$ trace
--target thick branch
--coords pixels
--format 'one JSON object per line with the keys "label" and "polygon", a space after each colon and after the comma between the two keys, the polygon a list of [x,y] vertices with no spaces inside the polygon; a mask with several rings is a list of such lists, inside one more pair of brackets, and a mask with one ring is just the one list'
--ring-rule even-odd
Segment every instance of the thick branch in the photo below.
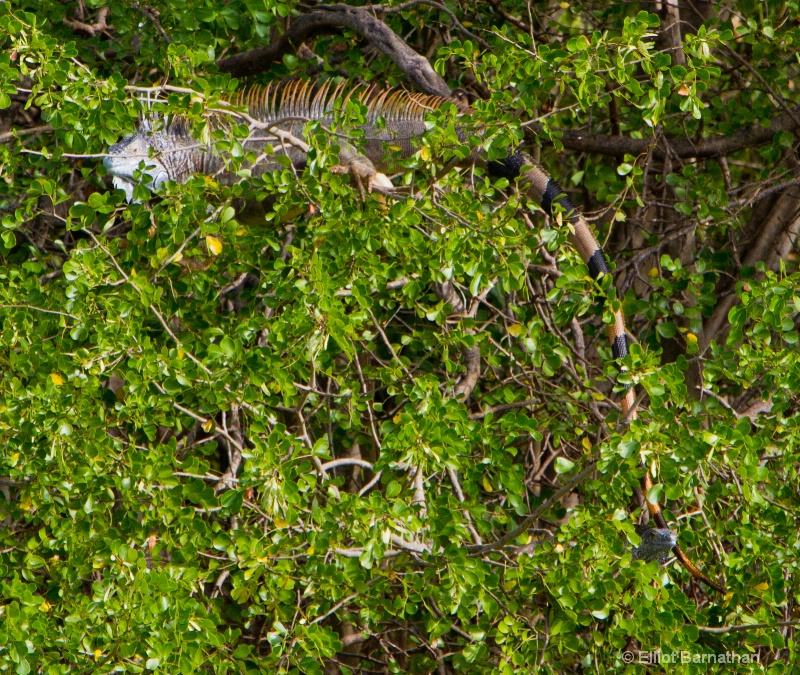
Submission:
{"label": "thick branch", "polygon": [[773,624],[767,623],[744,624],[740,625],[712,627],[708,626],[697,626],[699,632],[714,634],[722,634],[734,632],[739,632],[769,628],[775,628],[779,626],[795,626],[800,625],[799,621],[781,621]]}
{"label": "thick branch", "polygon": [[433,69],[427,59],[415,52],[384,23],[365,10],[340,4],[319,8],[301,16],[293,22],[284,35],[274,44],[220,60],[217,64],[220,70],[238,77],[256,74],[265,71],[271,63],[281,58],[285,53],[296,50],[303,40],[320,31],[329,32],[337,28],[349,28],[360,35],[385,54],[405,73],[409,81],[428,94],[449,97],[451,93],[446,83]]}
{"label": "thick branch", "polygon": [[[794,131],[799,128],[793,117],[800,115],[800,106],[774,117],[766,127],[757,125],[740,129],[729,136],[706,138],[695,141],[688,139],[679,139],[667,140],[671,155],[683,158],[710,158],[731,153],[770,142],[779,131]],[[562,132],[561,141],[566,149],[615,156],[629,154],[636,156],[648,152],[652,146],[653,140],[592,134],[580,131],[568,130]],[[656,158],[663,159],[665,155],[664,147],[656,147],[653,152]],[[542,132],[538,123],[532,126],[537,133]]]}
{"label": "thick branch", "polygon": [[109,8],[104,7],[99,10],[97,21],[92,24],[88,24],[83,21],[83,16],[78,17],[82,20],[71,20],[64,17],[63,23],[74,31],[84,32],[93,37],[101,33],[113,31],[114,27],[106,22],[109,12]]}
{"label": "thick branch", "polygon": [[[240,411],[240,406],[236,404],[232,404],[229,413],[224,415],[223,419],[226,423],[225,425],[228,437],[233,439],[236,443],[227,443],[228,448],[229,464],[228,468],[222,476],[220,482],[217,487],[218,492],[228,489],[233,489],[236,485],[238,473],[242,462],[242,452],[244,445],[244,439],[241,428]],[[227,417],[230,417],[230,427],[228,428],[227,421]]]}
{"label": "thick branch", "polygon": [[454,392],[454,398],[464,401],[471,395],[479,379],[481,366],[479,346],[474,346],[463,351],[466,368],[466,372],[456,386]]}
{"label": "thick branch", "polygon": [[495,541],[481,546],[469,546],[471,555],[477,554],[482,555],[490,551],[500,549],[527,530],[562,497],[587,478],[597,467],[597,461],[590,463],[577,474],[568,480],[528,516],[523,520],[521,524]]}
{"label": "thick branch", "polygon": [[680,25],[680,15],[679,11],[678,0],[666,0],[663,6],[665,23],[664,30],[664,35],[669,45],[668,53],[672,56],[673,63],[684,66],[686,65],[686,57],[683,49]]}
{"label": "thick branch", "polygon": [[[757,239],[750,247],[743,261],[744,266],[754,267],[759,261],[766,261],[768,267],[772,267],[770,256],[788,245],[781,243],[785,232],[791,238],[796,231],[798,217],[800,213],[800,190],[792,188],[782,195],[777,201],[763,225]],[[737,299],[733,293],[729,293],[719,301],[712,314],[705,322],[699,342],[699,348],[701,355],[708,347],[712,339],[719,338],[721,332],[727,325],[727,316]]]}

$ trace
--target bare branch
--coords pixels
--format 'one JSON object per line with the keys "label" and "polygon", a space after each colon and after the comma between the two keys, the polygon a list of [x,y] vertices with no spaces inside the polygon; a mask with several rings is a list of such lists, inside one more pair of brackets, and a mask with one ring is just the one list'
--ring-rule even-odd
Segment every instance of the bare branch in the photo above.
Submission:
{"label": "bare branch", "polygon": [[[220,482],[217,487],[217,493],[225,489],[231,489],[235,487],[237,477],[242,459],[242,452],[245,442],[241,427],[240,412],[240,406],[232,403],[230,412],[223,415],[223,419],[226,424],[226,432],[234,439],[235,443],[228,443],[229,466],[222,476]],[[229,429],[227,426],[228,417],[230,417],[230,424]]]}
{"label": "bare branch", "polygon": [[674,64],[684,66],[686,65],[686,57],[683,49],[680,26],[680,15],[679,11],[678,0],[665,0],[663,5],[664,17],[664,24],[663,34],[669,46],[666,51],[672,56],[672,60]]}
{"label": "bare branch", "polygon": [[456,386],[454,392],[454,398],[464,401],[469,398],[478,382],[481,366],[479,347],[477,345],[463,351],[466,368],[466,372]]}
{"label": "bare branch", "polygon": [[[790,237],[798,225],[800,217],[800,188],[789,188],[776,202],[762,226],[758,238],[750,247],[743,261],[744,266],[755,266],[758,262],[765,261],[770,268],[783,235],[787,232]],[[702,334],[699,338],[698,346],[701,355],[708,347],[712,339],[716,339],[727,324],[728,313],[737,300],[735,294],[729,293],[720,299],[711,316],[704,323]]]}
{"label": "bare branch", "polygon": [[442,4],[431,0],[410,0],[407,2],[393,6],[378,6],[374,5],[370,8],[378,13],[398,13],[412,7],[422,5],[429,6],[447,14],[455,26],[461,33],[474,40],[484,49],[490,49],[490,45],[484,39],[468,30],[458,19],[455,13]]}
{"label": "bare branch", "polygon": [[728,626],[713,627],[705,626],[697,626],[697,629],[701,632],[713,634],[723,634],[727,633],[761,629],[762,628],[775,628],[781,626],[795,626],[800,625],[800,621],[782,621],[774,624],[762,623]]}
{"label": "bare branch", "polygon": [[83,32],[93,37],[104,32],[110,32],[115,30],[114,26],[106,22],[109,12],[108,7],[104,7],[99,10],[96,22],[92,24],[88,24],[80,20],[71,20],[63,17],[63,23],[75,31]]}
{"label": "bare branch", "polygon": [[44,133],[51,131],[53,130],[48,123],[43,125],[26,129],[14,129],[0,134],[0,142],[5,142],[19,137]]}
{"label": "bare branch", "polygon": [[596,470],[597,461],[589,463],[582,471],[571,478],[528,516],[523,521],[520,525],[507,533],[494,542],[489,543],[482,546],[473,546],[469,547],[471,554],[476,555],[482,555],[487,552],[501,548],[527,530],[562,497],[583,481]]}
{"label": "bare branch", "polygon": [[265,72],[273,62],[281,59],[284,54],[295,51],[304,40],[318,32],[330,32],[338,28],[349,28],[357,33],[390,58],[406,75],[409,81],[425,93],[450,98],[451,92],[446,83],[433,69],[428,61],[412,49],[384,23],[371,14],[369,8],[357,8],[342,4],[321,7],[301,16],[295,20],[280,39],[274,44],[220,60],[217,64],[221,71],[240,77]]}
{"label": "bare branch", "polygon": [[326,471],[343,466],[356,466],[368,469],[368,470],[373,471],[373,467],[372,463],[356,458],[340,458],[322,464],[322,469]]}
{"label": "bare branch", "polygon": [[[776,134],[781,131],[794,131],[798,129],[798,125],[793,118],[800,115],[800,107],[796,107],[774,117],[767,126],[755,125],[743,128],[730,135],[696,140],[686,139],[668,139],[670,155],[680,158],[710,158],[737,152],[741,150],[771,142]],[[593,134],[577,130],[566,130],[561,133],[560,140],[567,149],[613,156],[622,156],[626,154],[639,155],[648,152],[653,144],[652,139],[637,139],[626,137]],[[665,148],[660,145],[652,150],[657,159],[663,159],[666,154]],[[530,125],[537,134],[543,132],[540,123],[534,123]]]}

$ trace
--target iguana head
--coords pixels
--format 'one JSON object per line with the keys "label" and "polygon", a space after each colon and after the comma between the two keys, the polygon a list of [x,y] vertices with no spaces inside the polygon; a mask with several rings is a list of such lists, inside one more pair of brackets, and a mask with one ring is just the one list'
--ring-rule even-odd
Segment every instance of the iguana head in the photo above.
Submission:
{"label": "iguana head", "polygon": [[106,169],[113,178],[113,186],[124,191],[129,202],[133,200],[134,187],[138,183],[142,183],[150,189],[157,189],[169,180],[181,181],[186,178],[184,167],[193,165],[189,153],[200,152],[196,141],[187,130],[186,125],[177,121],[164,123],[152,118],[142,120],[137,131],[112,146],[103,162]]}
{"label": "iguana head", "polygon": [[656,560],[660,563],[666,562],[671,550],[677,544],[677,536],[672,530],[665,528],[656,528],[636,525],[635,528],[641,539],[641,544],[633,550],[633,559],[650,560]]}

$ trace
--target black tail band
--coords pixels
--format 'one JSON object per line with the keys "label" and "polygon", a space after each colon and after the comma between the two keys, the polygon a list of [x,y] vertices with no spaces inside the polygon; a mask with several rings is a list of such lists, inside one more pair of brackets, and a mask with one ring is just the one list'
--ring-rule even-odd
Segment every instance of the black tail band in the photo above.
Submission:
{"label": "black tail band", "polygon": [[629,351],[628,335],[626,334],[614,336],[612,344],[612,354],[614,359],[619,359],[628,355]]}
{"label": "black tail band", "polygon": [[607,259],[602,249],[603,248],[598,248],[590,257],[586,262],[590,274],[593,279],[597,279],[602,274],[610,274],[611,272]]}

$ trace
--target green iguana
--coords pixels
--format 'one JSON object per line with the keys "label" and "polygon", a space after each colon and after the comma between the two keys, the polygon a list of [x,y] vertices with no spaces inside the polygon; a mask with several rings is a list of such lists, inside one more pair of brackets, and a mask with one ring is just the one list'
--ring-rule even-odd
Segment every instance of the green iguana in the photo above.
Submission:
{"label": "green iguana", "polygon": [[[364,154],[359,154],[348,142],[341,142],[338,171],[346,171],[369,185],[391,186],[380,172],[392,170],[393,159],[410,157],[417,149],[419,137],[426,131],[425,116],[451,100],[445,98],[370,87],[327,83],[317,88],[308,83],[295,81],[281,87],[252,88],[230,100],[232,106],[248,108],[246,116],[232,110],[221,114],[238,115],[257,132],[244,142],[245,151],[255,151],[260,157],[250,170],[256,176],[281,167],[272,154],[284,154],[298,167],[304,165],[307,147],[303,140],[304,125],[310,121],[318,121],[328,128],[334,121],[334,105],[337,99],[355,99],[365,105],[367,123],[360,127],[364,135]],[[212,148],[198,142],[185,122],[177,120],[157,128],[152,124],[144,122],[137,132],[112,146],[104,163],[116,187],[122,189],[131,201],[135,184],[143,175],[149,176],[148,187],[157,188],[168,181],[183,182],[196,173],[218,175],[224,183],[238,179],[225,171],[225,162]],[[592,278],[611,273],[606,257],[585,219],[546,171],[524,152],[513,152],[501,161],[490,161],[478,150],[463,162],[483,166],[491,176],[518,179],[521,190],[549,215],[558,207],[570,223],[570,241],[587,265]],[[659,557],[668,546],[692,576],[720,592],[725,592],[724,586],[712,580],[694,565],[679,546],[658,505],[646,499],[650,514],[657,526],[648,530]],[[629,339],[621,310],[615,310],[615,324],[610,328],[613,357],[618,360],[628,354]],[[628,389],[622,401],[622,417],[636,418],[634,390]],[[635,550],[634,557],[652,558],[643,537],[643,544]],[[653,487],[647,470],[642,481],[644,495]],[[269,144],[273,152],[263,152]]]}

